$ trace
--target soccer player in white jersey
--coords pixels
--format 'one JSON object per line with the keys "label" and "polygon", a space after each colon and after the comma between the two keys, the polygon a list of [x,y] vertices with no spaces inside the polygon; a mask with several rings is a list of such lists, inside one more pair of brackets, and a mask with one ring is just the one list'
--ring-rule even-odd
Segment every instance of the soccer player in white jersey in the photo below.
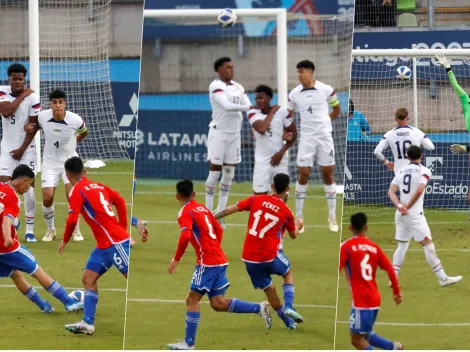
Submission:
{"label": "soccer player in white jersey", "polygon": [[[388,170],[392,170],[396,173],[404,166],[408,164],[406,153],[407,148],[412,145],[421,146],[428,150],[434,150],[435,148],[434,144],[427,136],[427,135],[417,128],[408,125],[409,121],[409,114],[407,108],[398,108],[395,113],[395,119],[397,123],[397,127],[387,132],[375,149],[374,153],[379,160],[386,166]],[[393,163],[387,160],[383,154],[383,151],[390,146],[394,159]]]}
{"label": "soccer player in white jersey", "polygon": [[[60,90],[54,90],[49,95],[49,103],[50,109],[46,110],[40,112],[38,118],[38,126],[42,129],[45,141],[42,168],[41,179],[43,202],[42,208],[48,229],[42,241],[52,241],[56,236],[54,220],[55,215],[54,200],[55,191],[61,178],[64,184],[67,198],[73,188],[66,176],[64,162],[73,156],[78,156],[75,150],[78,142],[82,141],[86,137],[88,133],[87,129],[83,120],[80,116],[72,112],[66,110],[66,93]],[[77,224],[73,235],[74,241],[82,241],[83,237],[80,232]]]}
{"label": "soccer player in white jersey", "polygon": [[[311,167],[316,156],[317,162],[321,169],[329,212],[328,222],[330,231],[338,233],[339,229],[336,220],[336,185],[334,179],[335,152],[332,134],[332,125],[331,120],[337,117],[340,113],[340,106],[334,88],[315,79],[314,74],[315,68],[314,63],[308,60],[302,60],[297,65],[297,73],[300,84],[289,93],[288,109],[292,112],[297,111],[300,116],[300,135],[297,155],[298,177],[295,190],[296,194],[296,218],[303,218],[303,210]],[[333,108],[329,113],[329,106]]]}
{"label": "soccer player in white jersey", "polygon": [[[255,88],[257,109],[253,109],[248,112],[248,118],[253,130],[255,138],[255,163],[253,175],[253,188],[254,194],[268,194],[271,186],[273,177],[278,173],[289,174],[288,169],[288,160],[285,154],[295,141],[297,136],[297,130],[289,111],[285,108],[277,106],[269,106],[273,95],[273,89],[265,85],[260,85]],[[284,137],[289,136],[289,141],[284,145]]]}
{"label": "soccer player in white jersey", "polygon": [[[0,158],[0,182],[6,182],[10,180],[13,171],[19,164],[24,164],[31,168],[36,175],[36,164],[37,160],[36,147],[33,135],[26,134],[24,127],[30,119],[35,122],[41,108],[40,97],[31,90],[25,86],[26,80],[27,70],[22,64],[14,63],[7,68],[9,86],[0,86],[0,114],[2,117],[2,134]],[[32,243],[37,241],[34,235],[34,223],[36,203],[33,180],[32,186],[24,195],[26,223],[25,241]]]}
{"label": "soccer player in white jersey", "polygon": [[209,96],[212,109],[212,120],[209,126],[208,140],[207,141],[209,166],[209,174],[205,184],[206,193],[205,200],[206,207],[213,212],[214,195],[217,184],[220,178],[219,189],[220,193],[218,205],[218,209],[225,209],[234,176],[235,168],[241,161],[241,143],[242,111],[248,111],[251,107],[251,103],[243,87],[238,83],[233,81],[234,73],[234,65],[229,57],[223,57],[216,60],[214,64],[214,69],[218,74],[219,78],[215,79],[209,86]]}
{"label": "soccer player in white jersey", "polygon": [[[421,151],[419,147],[415,145],[411,145],[406,152],[409,163],[401,168],[396,174],[390,186],[388,193],[390,199],[397,209],[395,216],[396,233],[395,238],[398,243],[398,246],[393,257],[393,266],[397,277],[403,264],[405,257],[411,238],[420,243],[424,251],[426,259],[438,278],[440,286],[447,286],[455,283],[461,280],[463,276],[450,277],[445,274],[443,267],[437,255],[435,246],[432,240],[431,233],[424,214],[424,207],[425,188],[432,174],[429,169],[420,164],[422,157]],[[400,199],[396,194],[400,190]]]}

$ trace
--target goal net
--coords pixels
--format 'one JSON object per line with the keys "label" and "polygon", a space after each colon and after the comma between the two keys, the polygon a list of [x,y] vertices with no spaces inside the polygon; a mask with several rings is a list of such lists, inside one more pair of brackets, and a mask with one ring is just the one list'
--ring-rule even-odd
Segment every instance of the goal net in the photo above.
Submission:
{"label": "goal net", "polygon": [[[467,92],[470,90],[470,50],[424,50],[420,49],[392,50],[365,50],[353,50],[350,94],[356,111],[362,112],[366,119],[370,128],[370,135],[364,135],[357,119],[350,122],[348,128],[345,177],[344,214],[348,215],[356,211],[367,209],[368,214],[378,216],[396,212],[388,198],[387,192],[394,175],[393,171],[389,171],[374,155],[373,151],[385,133],[395,127],[394,111],[402,106],[408,109],[410,118],[410,125],[417,127],[427,134],[436,147],[434,151],[423,150],[422,164],[430,169],[433,175],[426,188],[425,208],[456,210],[468,209],[467,198],[469,183],[469,153],[453,155],[449,148],[453,144],[462,144],[469,145],[470,135],[466,130],[460,100],[452,88],[446,70],[435,61],[434,55],[441,51],[448,57],[460,86]],[[396,79],[396,69],[401,66],[407,66],[413,71],[413,77],[407,81]],[[390,148],[384,154],[391,162],[393,158]],[[403,146],[399,145],[399,156],[406,157]]]}
{"label": "goal net", "polygon": [[[113,103],[109,70],[108,51],[111,0],[90,1],[86,0],[39,0],[39,69],[40,93],[43,109],[48,109],[48,95],[54,88],[66,91],[68,103],[67,109],[80,115],[88,126],[89,133],[87,137],[78,147],[78,154],[85,159],[125,159],[129,157],[126,151],[119,145],[119,141],[115,136],[119,130]],[[0,0],[0,30],[4,33],[0,42],[0,84],[7,85],[7,67],[15,61],[24,64],[28,68],[27,85],[31,84],[31,74],[37,67],[30,67],[30,53],[29,26],[35,26],[29,19],[29,6],[27,1]]]}
{"label": "goal net", "polygon": [[[257,85],[264,84],[274,88],[275,94],[271,104],[286,105],[288,92],[298,85],[296,63],[307,58],[316,64],[315,78],[335,88],[342,104],[342,115],[334,121],[334,135],[336,151],[336,182],[342,185],[344,158],[347,106],[349,85],[351,40],[353,27],[352,18],[338,18],[334,16],[311,16],[287,13],[287,38],[279,38],[279,23],[276,16],[260,12],[253,15],[240,15],[240,10],[234,10],[238,17],[235,27],[221,28],[216,22],[217,10],[208,10],[216,12],[205,16],[167,17],[145,14],[141,75],[139,116],[136,167],[137,178],[152,178],[175,179],[186,177],[196,180],[206,180],[208,171],[206,141],[212,114],[208,93],[209,84],[218,76],[213,67],[214,60],[227,55],[232,59],[235,69],[234,80],[243,85],[253,105],[255,105],[254,91]],[[235,181],[251,183],[254,164],[254,139],[245,113],[243,113],[241,164],[235,169]],[[289,167],[292,179],[296,180],[297,144],[289,152]],[[318,167],[313,167],[311,180],[321,179]],[[287,51],[278,52],[283,40],[286,41]],[[294,120],[300,122],[298,116]]]}

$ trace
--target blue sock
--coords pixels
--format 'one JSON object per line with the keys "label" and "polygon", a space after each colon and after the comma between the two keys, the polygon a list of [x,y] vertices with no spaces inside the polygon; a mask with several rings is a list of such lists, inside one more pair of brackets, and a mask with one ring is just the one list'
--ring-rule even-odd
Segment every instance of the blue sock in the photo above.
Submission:
{"label": "blue sock", "polygon": [[59,300],[65,305],[71,304],[75,302],[74,301],[73,299],[69,297],[67,293],[57,281],[53,281],[53,282],[47,289],[47,291],[53,295],[53,296]]}
{"label": "blue sock", "polygon": [[285,304],[284,303],[285,308],[288,308],[293,309],[294,293],[294,285],[292,284],[284,284],[283,287],[284,300]]}
{"label": "blue sock", "polygon": [[24,294],[26,297],[27,298],[34,303],[42,310],[45,306],[47,302],[43,299],[41,297],[33,287],[31,286],[28,291]]}
{"label": "blue sock", "polygon": [[235,298],[234,298],[230,300],[230,301],[228,309],[228,312],[235,313],[259,313],[260,309],[260,304],[256,303],[241,301]]}
{"label": "blue sock", "polygon": [[200,319],[200,312],[187,312],[186,315],[186,332],[185,341],[188,345],[192,346],[195,344],[195,340],[197,329]]}
{"label": "blue sock", "polygon": [[394,350],[394,343],[374,333],[371,333],[368,338],[368,342],[373,346],[384,350]]}
{"label": "blue sock", "polygon": [[284,306],[280,306],[282,307],[277,310],[275,310],[277,314],[285,324],[288,327],[291,323],[293,320],[285,315],[284,308]]}
{"label": "blue sock", "polygon": [[366,349],[367,350],[373,350],[373,348],[370,344]]}
{"label": "blue sock", "polygon": [[84,315],[83,320],[87,323],[93,325],[94,323],[96,308],[98,301],[99,296],[98,293],[92,290],[86,290],[84,296]]}
{"label": "blue sock", "polygon": [[138,221],[139,221],[136,217],[132,216],[131,221],[132,226],[137,227]]}

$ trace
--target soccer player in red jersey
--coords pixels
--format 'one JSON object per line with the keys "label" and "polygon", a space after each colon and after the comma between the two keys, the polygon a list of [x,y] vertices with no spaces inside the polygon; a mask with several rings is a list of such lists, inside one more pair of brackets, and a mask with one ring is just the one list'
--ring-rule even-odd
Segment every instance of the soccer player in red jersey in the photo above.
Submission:
{"label": "soccer player in red jersey", "polygon": [[[96,308],[98,301],[98,279],[114,265],[126,279],[129,265],[129,242],[130,236],[127,230],[128,221],[125,201],[117,192],[106,186],[99,183],[95,183],[85,177],[85,170],[82,160],[78,157],[72,157],[65,162],[66,175],[73,186],[69,199],[70,210],[66,223],[63,238],[58,251],[62,253],[65,247],[71,238],[79,217],[81,214],[91,229],[97,243],[96,247],[90,255],[83,274],[82,281],[85,289],[84,300],[84,319],[78,323],[65,325],[67,330],[76,334],[83,334],[92,335],[95,329],[94,323]],[[119,222],[116,218],[112,205],[116,207],[118,214]]]}
{"label": "soccer player in red jersey", "polygon": [[1,221],[0,232],[0,277],[9,277],[12,279],[19,291],[23,293],[28,299],[34,303],[45,313],[52,313],[54,310],[51,304],[42,299],[35,289],[25,280],[21,273],[24,272],[30,275],[39,282],[42,287],[63,303],[68,312],[78,311],[83,309],[83,304],[69,297],[67,293],[58,282],[49,277],[45,271],[38,265],[32,253],[25,247],[20,244],[14,224],[19,215],[21,202],[17,194],[25,194],[29,190],[34,179],[35,175],[29,166],[22,164],[13,170],[10,181],[4,183],[0,183],[0,217]]}
{"label": "soccer player in red jersey", "polygon": [[366,215],[362,213],[357,213],[351,216],[349,229],[354,236],[341,244],[339,271],[346,267],[346,273],[352,294],[352,306],[350,318],[350,332],[352,345],[359,350],[373,350],[372,346],[387,350],[404,349],[400,343],[387,340],[373,332],[373,327],[380,307],[381,299],[375,278],[377,266],[381,268],[387,272],[392,284],[394,299],[397,305],[401,303],[403,299],[395,272],[391,263],[380,247],[365,236],[368,229]]}
{"label": "soccer player in red jersey", "polygon": [[[287,174],[279,173],[273,177],[272,189],[274,194],[251,196],[214,214],[217,219],[241,211],[250,211],[248,229],[243,248],[242,259],[245,263],[247,271],[255,289],[262,289],[265,293],[270,304],[289,329],[296,329],[296,323],[304,322],[302,316],[293,309],[294,294],[293,279],[289,260],[283,253],[281,245],[285,229],[291,238],[295,239],[303,225],[301,219],[295,224],[293,213],[285,203],[289,189],[290,178]],[[270,276],[277,275],[284,277],[284,297],[286,302],[283,306]]]}
{"label": "soccer player in red jersey", "polygon": [[188,295],[186,299],[187,308],[186,317],[186,335],[183,341],[167,345],[170,350],[190,350],[194,349],[196,333],[200,318],[200,301],[207,292],[211,307],[218,312],[245,313],[254,313],[259,315],[265,322],[269,330],[271,326],[271,316],[268,302],[255,303],[241,301],[234,298],[230,299],[223,297],[229,285],[226,273],[228,261],[221,247],[223,232],[222,227],[207,208],[195,201],[195,194],[192,181],[188,180],[183,180],[178,182],[176,186],[177,192],[176,197],[182,207],[178,215],[178,221],[181,229],[181,233],[176,252],[168,267],[168,272],[174,275],[177,266],[189,243],[195,248],[197,263],[192,278]]}

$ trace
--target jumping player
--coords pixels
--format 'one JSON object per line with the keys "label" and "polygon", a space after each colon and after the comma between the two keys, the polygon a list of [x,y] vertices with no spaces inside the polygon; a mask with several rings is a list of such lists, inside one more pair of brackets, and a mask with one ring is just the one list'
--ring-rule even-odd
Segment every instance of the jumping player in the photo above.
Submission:
{"label": "jumping player", "polygon": [[[273,194],[267,195],[251,196],[214,214],[216,219],[242,211],[250,211],[248,229],[243,248],[242,259],[245,263],[246,268],[255,289],[260,289],[264,291],[270,304],[284,323],[290,329],[296,329],[296,323],[303,323],[303,317],[293,309],[294,293],[293,277],[290,262],[283,252],[282,247],[282,240],[286,229],[291,238],[295,239],[303,225],[300,219],[295,224],[293,214],[285,202],[289,189],[290,180],[288,175],[280,173],[274,176],[272,187]],[[278,275],[284,278],[283,288],[285,303],[284,306],[277,294],[271,275]]]}
{"label": "jumping player", "polygon": [[241,143],[242,111],[248,111],[252,106],[243,86],[233,80],[234,74],[234,65],[229,57],[223,57],[216,60],[214,64],[214,69],[217,73],[219,77],[212,82],[209,87],[209,96],[212,109],[212,120],[209,126],[208,141],[207,141],[209,165],[209,174],[205,184],[206,191],[205,204],[209,211],[213,210],[214,195],[217,184],[220,178],[219,192],[220,190],[218,209],[222,209],[226,207],[236,166],[241,162]]}
{"label": "jumping player", "polygon": [[373,350],[372,346],[382,349],[389,350],[404,349],[400,343],[387,340],[375,333],[373,327],[380,307],[381,297],[375,280],[376,276],[377,266],[386,271],[391,281],[396,305],[400,304],[403,300],[398,281],[390,261],[379,246],[365,236],[368,229],[366,215],[362,213],[356,213],[350,217],[349,229],[354,236],[341,244],[339,271],[346,267],[346,273],[352,295],[352,305],[350,317],[350,333],[352,345],[359,350]]}
{"label": "jumping player", "polygon": [[[257,109],[250,110],[248,113],[248,119],[253,130],[256,142],[255,149],[255,164],[253,174],[253,190],[255,194],[267,194],[271,187],[273,176],[279,173],[288,174],[288,161],[285,154],[295,141],[297,137],[297,129],[289,112],[286,108],[282,108],[278,106],[269,106],[273,95],[273,90],[268,86],[260,85],[255,88]],[[289,134],[291,139],[284,145],[284,137]]]}
{"label": "jumping player", "polygon": [[[395,239],[399,243],[393,257],[393,266],[397,277],[404,262],[406,252],[407,252],[411,238],[420,243],[423,249],[427,261],[435,273],[439,281],[440,286],[447,286],[455,283],[461,280],[463,276],[450,277],[445,274],[442,264],[437,256],[436,249],[431,236],[431,232],[424,214],[424,206],[425,188],[432,174],[430,170],[421,164],[422,155],[419,146],[411,145],[406,152],[409,160],[409,164],[401,168],[391,183],[388,193],[390,199],[397,209],[395,216],[396,235]],[[396,194],[400,190],[400,199]]]}
{"label": "jumping player", "polygon": [[168,348],[174,350],[190,350],[194,349],[196,333],[200,318],[200,301],[207,292],[211,307],[218,312],[257,314],[264,320],[268,328],[271,328],[272,321],[268,302],[255,303],[242,301],[234,298],[230,299],[223,297],[230,284],[226,275],[228,261],[221,247],[221,243],[223,235],[223,229],[210,211],[204,206],[195,201],[195,194],[192,181],[188,180],[178,181],[176,186],[177,192],[176,197],[182,207],[178,215],[178,221],[181,229],[181,233],[176,252],[168,267],[168,272],[174,275],[177,266],[189,243],[194,247],[196,253],[197,261],[186,302],[187,306],[186,319],[186,335],[184,341],[168,344]]}
{"label": "jumping player", "polygon": [[[71,238],[80,214],[81,214],[91,229],[97,243],[96,247],[90,255],[83,274],[82,281],[85,289],[84,302],[84,319],[78,323],[65,325],[66,329],[72,333],[92,335],[95,330],[94,324],[96,308],[98,301],[98,279],[114,265],[127,280],[129,261],[129,241],[130,237],[127,231],[128,220],[125,201],[117,192],[102,184],[93,182],[85,177],[85,172],[82,160],[75,156],[65,161],[65,169],[67,178],[73,186],[69,199],[70,208],[62,241],[57,252],[61,254]],[[112,205],[116,207],[118,213],[119,223],[116,218]]]}
{"label": "jumping player", "polygon": [[52,313],[54,309],[51,304],[42,299],[38,292],[25,280],[21,273],[24,272],[32,276],[41,286],[64,304],[65,308],[68,312],[79,311],[83,309],[83,303],[70,298],[67,293],[58,282],[49,277],[45,271],[37,264],[36,260],[31,252],[19,243],[15,227],[13,225],[20,211],[20,200],[17,193],[22,194],[26,193],[30,187],[34,179],[35,175],[30,166],[24,165],[20,165],[12,171],[11,180],[5,183],[0,183],[0,217],[1,221],[0,234],[0,277],[10,277],[19,291],[23,293],[28,299],[34,303],[45,313]]}
{"label": "jumping player", "polygon": [[[339,228],[336,221],[336,185],[334,179],[335,154],[331,120],[337,117],[340,113],[340,104],[335,92],[334,88],[314,79],[315,64],[308,60],[302,60],[297,65],[297,73],[300,84],[289,93],[288,109],[292,112],[297,111],[300,116],[300,136],[297,156],[298,178],[296,185],[296,218],[303,218],[303,211],[310,173],[315,157],[321,170],[324,183],[324,190],[328,205],[329,215],[328,220],[330,232],[338,232]],[[333,108],[329,114],[329,106]]]}
{"label": "jumping player", "polygon": [[[9,180],[15,167],[21,164],[28,165],[36,174],[36,164],[37,160],[36,147],[34,140],[34,134],[27,134],[24,129],[29,120],[33,122],[37,122],[37,117],[41,109],[40,97],[31,90],[25,86],[26,82],[27,69],[22,64],[14,63],[7,68],[9,86],[0,86],[0,115],[2,115],[2,134],[0,158],[0,182],[5,182]],[[24,195],[26,223],[26,229],[25,240],[28,242],[37,242],[34,233],[34,221],[35,217],[36,201],[33,182],[32,186]]]}
{"label": "jumping player", "polygon": [[[408,125],[409,121],[409,114],[407,108],[398,108],[395,113],[395,120],[397,123],[397,127],[387,132],[377,146],[374,151],[375,156],[386,166],[388,170],[392,170],[396,173],[404,166],[408,164],[406,153],[407,148],[412,145],[421,146],[430,151],[434,150],[435,146],[425,133],[417,128]],[[387,160],[383,154],[383,151],[390,146],[394,159],[393,163]]]}

